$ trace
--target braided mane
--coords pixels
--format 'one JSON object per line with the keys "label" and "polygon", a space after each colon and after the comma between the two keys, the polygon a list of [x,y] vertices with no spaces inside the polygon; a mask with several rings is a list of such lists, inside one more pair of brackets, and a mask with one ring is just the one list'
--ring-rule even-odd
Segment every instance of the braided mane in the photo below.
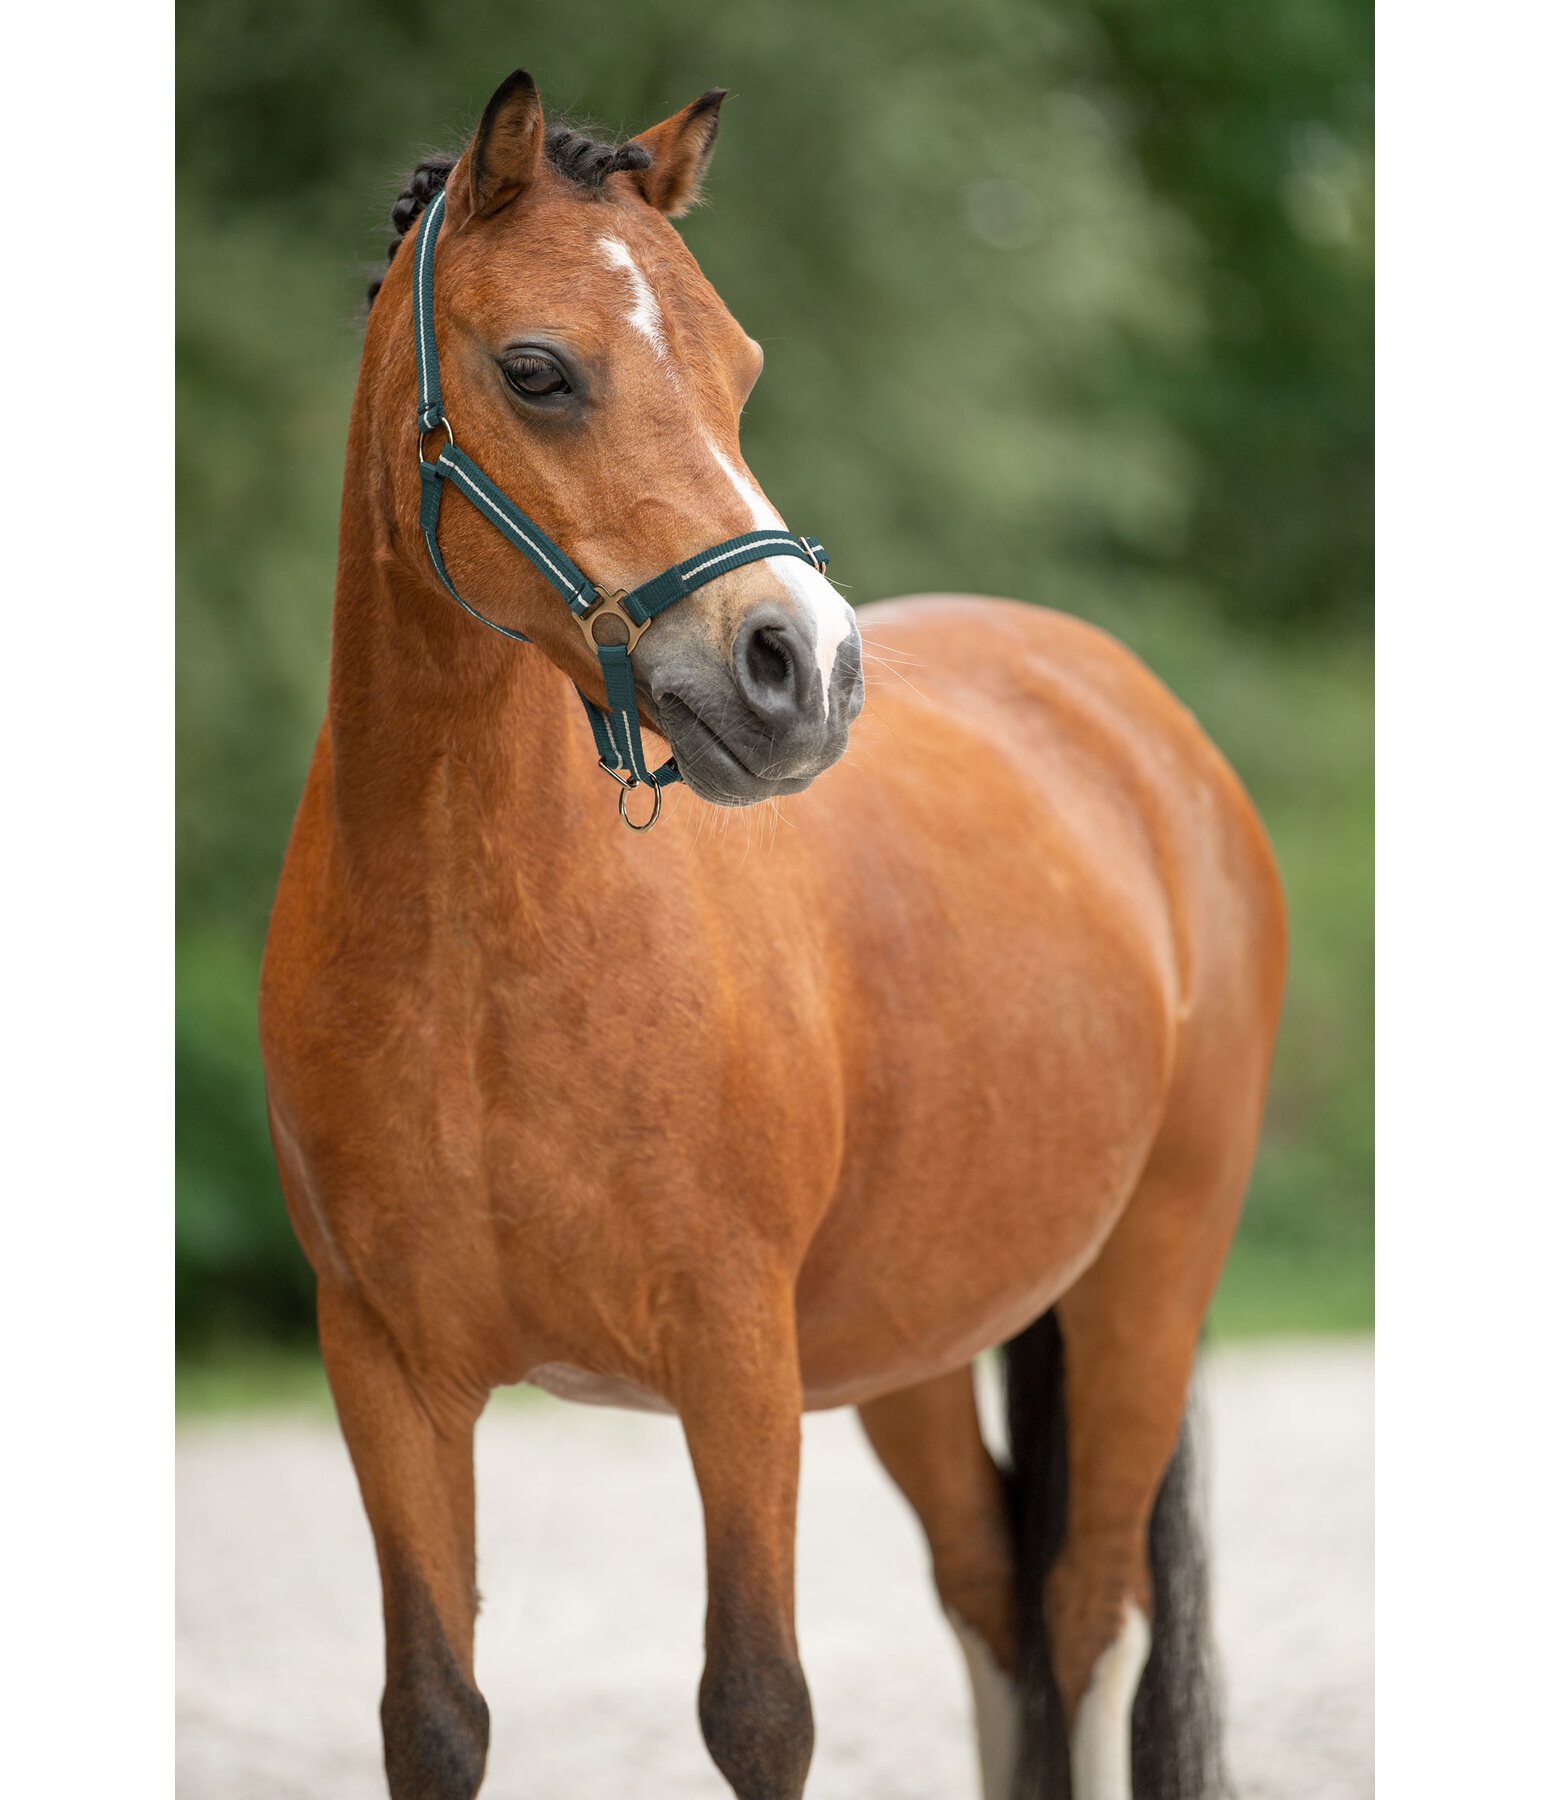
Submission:
{"label": "braided mane", "polygon": [[[596,142],[564,124],[546,128],[544,149],[547,161],[554,170],[583,193],[600,194],[605,180],[616,172],[648,168],[652,160],[649,152],[637,142],[612,145]],[[392,207],[391,220],[396,234],[387,249],[387,264],[391,264],[413,223],[444,187],[458,157],[436,152],[420,162]],[[367,308],[374,302],[387,271],[387,265],[368,284]]]}

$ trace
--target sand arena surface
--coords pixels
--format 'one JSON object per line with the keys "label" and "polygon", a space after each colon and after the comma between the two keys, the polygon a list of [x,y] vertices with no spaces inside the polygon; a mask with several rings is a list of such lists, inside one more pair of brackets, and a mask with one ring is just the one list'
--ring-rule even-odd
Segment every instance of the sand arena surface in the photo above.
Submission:
{"label": "sand arena surface", "polygon": [[[672,1419],[572,1407],[540,1397],[496,1401],[479,1430],[480,1682],[493,1713],[487,1800],[724,1800],[728,1792],[702,1748],[695,1717],[703,1594],[699,1506],[680,1432]],[[377,1717],[382,1649],[377,1579],[368,1531],[338,1430],[325,1420],[275,1414],[189,1424],[179,1433],[179,1800],[383,1800]],[[1230,1759],[1241,1800],[1359,1800],[1372,1794],[1373,1354],[1368,1344],[1314,1344],[1217,1351],[1203,1369],[1219,1634],[1226,1668]],[[806,1800],[977,1800],[966,1684],[956,1645],[936,1606],[920,1532],[846,1411],[807,1418],[798,1549],[800,1638],[819,1734]]]}

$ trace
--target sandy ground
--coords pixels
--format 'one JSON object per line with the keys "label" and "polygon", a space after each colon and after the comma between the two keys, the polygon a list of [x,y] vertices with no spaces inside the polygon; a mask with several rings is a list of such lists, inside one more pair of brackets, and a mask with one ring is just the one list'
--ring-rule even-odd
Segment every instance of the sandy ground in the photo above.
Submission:
{"label": "sandy ground", "polygon": [[[675,1421],[532,1400],[494,1405],[479,1433],[482,1616],[478,1672],[494,1718],[487,1800],[726,1800],[700,1742],[694,1712],[703,1588],[697,1495]],[[384,1793],[376,1720],[382,1652],[376,1576],[367,1529],[338,1432],[320,1420],[274,1415],[189,1425],[179,1447],[179,1800],[380,1800]],[[1242,1800],[1353,1800],[1372,1794],[1372,1349],[1363,1344],[1220,1351],[1204,1367],[1220,1636],[1227,1674],[1232,1766]],[[799,1631],[819,1729],[808,1800],[975,1800],[965,1684],[956,1645],[936,1608],[916,1523],[872,1460],[852,1412],[807,1420],[799,1542]]]}

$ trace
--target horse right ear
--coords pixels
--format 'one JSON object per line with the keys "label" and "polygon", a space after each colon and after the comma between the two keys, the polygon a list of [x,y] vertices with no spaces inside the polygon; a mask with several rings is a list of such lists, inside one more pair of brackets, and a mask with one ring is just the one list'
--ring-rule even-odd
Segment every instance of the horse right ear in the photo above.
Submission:
{"label": "horse right ear", "polygon": [[448,225],[492,214],[519,197],[536,179],[543,157],[545,129],[540,99],[531,74],[520,68],[507,77],[486,105],[472,144],[459,161],[447,183]]}

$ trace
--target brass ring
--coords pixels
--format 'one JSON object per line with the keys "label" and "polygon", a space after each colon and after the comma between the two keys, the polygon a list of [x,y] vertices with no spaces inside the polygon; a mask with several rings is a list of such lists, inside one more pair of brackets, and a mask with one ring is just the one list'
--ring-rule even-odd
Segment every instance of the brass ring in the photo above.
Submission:
{"label": "brass ring", "polygon": [[594,589],[595,597],[583,614],[572,613],[591,649],[596,650],[608,646],[596,638],[593,627],[602,617],[612,617],[618,620],[625,632],[623,644],[627,654],[632,654],[641,637],[653,621],[649,616],[643,624],[637,623],[624,609],[622,604],[629,591],[622,588],[616,591]]}

